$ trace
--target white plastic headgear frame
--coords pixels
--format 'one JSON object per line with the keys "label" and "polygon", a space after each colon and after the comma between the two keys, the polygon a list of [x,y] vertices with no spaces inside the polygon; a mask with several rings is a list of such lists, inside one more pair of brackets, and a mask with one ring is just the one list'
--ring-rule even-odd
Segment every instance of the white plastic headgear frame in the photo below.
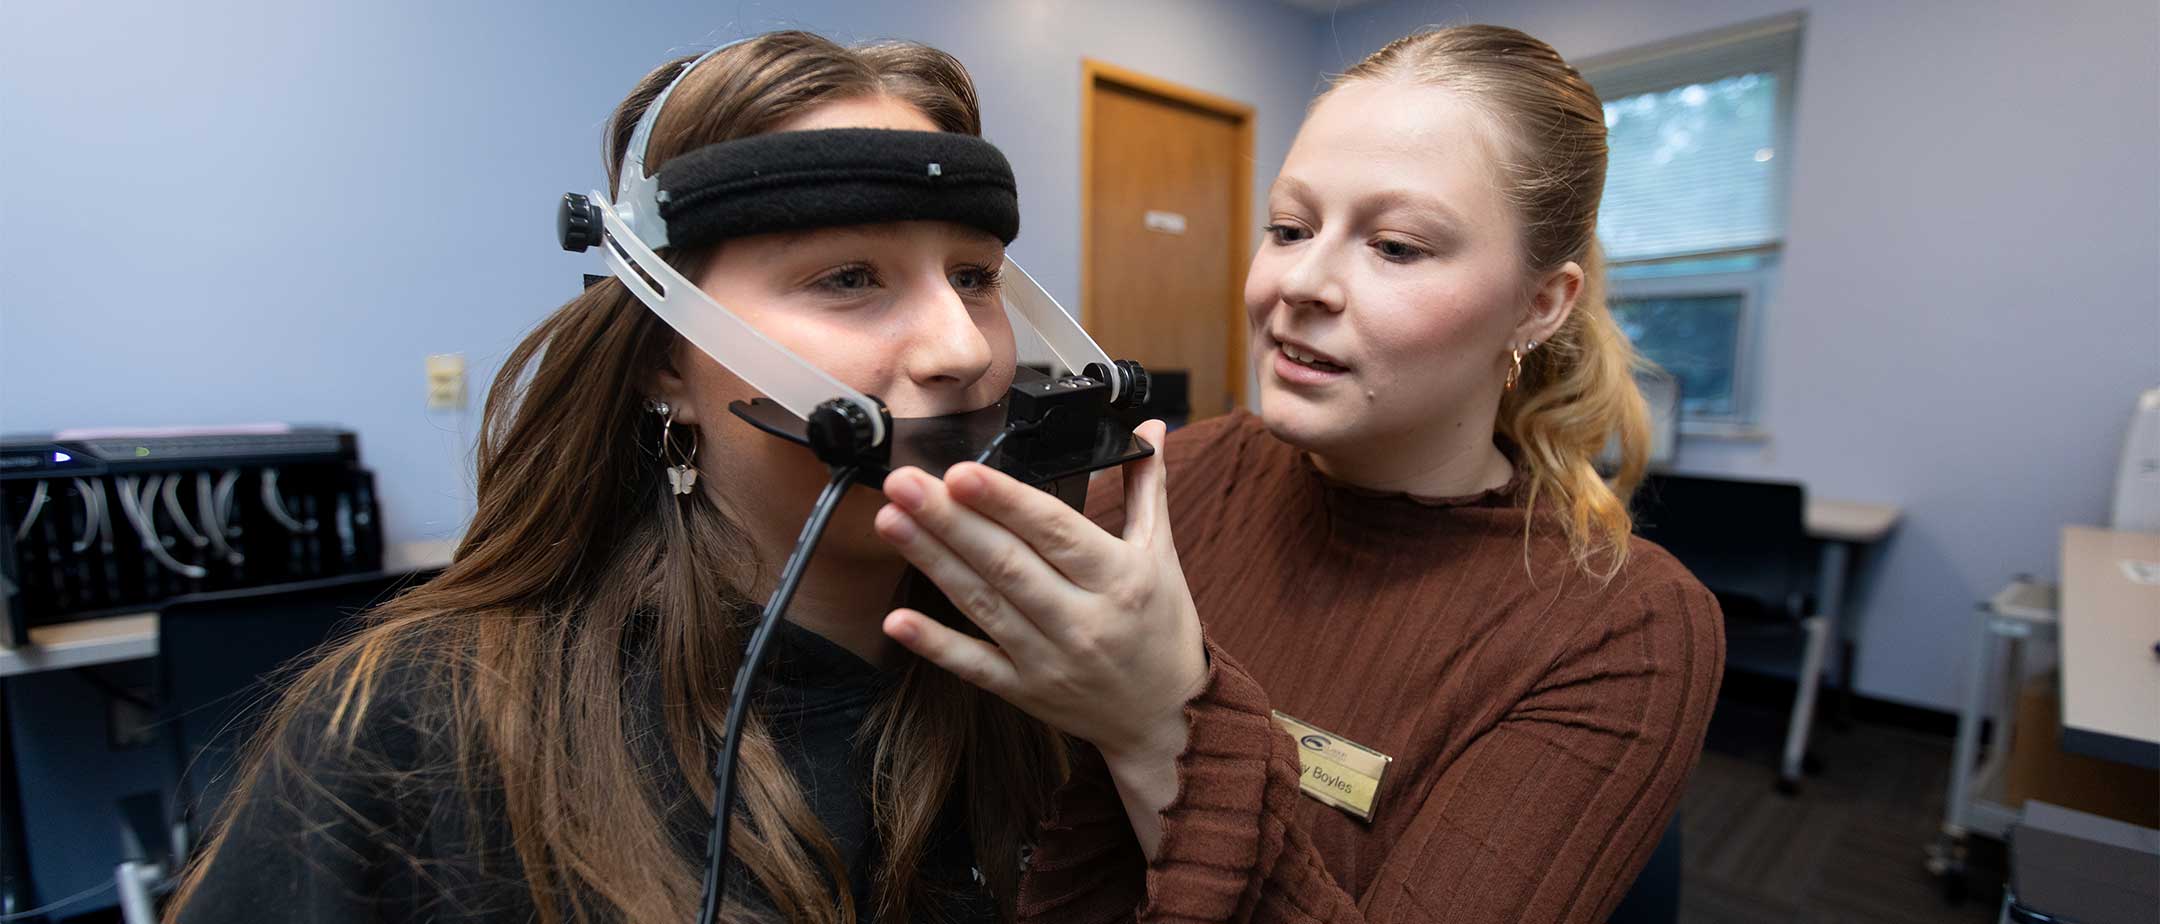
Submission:
{"label": "white plastic headgear frame", "polygon": [[837,397],[859,406],[872,423],[872,445],[882,444],[886,436],[878,403],[829,375],[760,332],[714,300],[660,258],[638,238],[597,189],[591,193],[608,235],[601,250],[614,275],[649,309],[707,355],[802,420],[808,420],[818,405]]}
{"label": "white plastic headgear frame", "polygon": [[619,170],[613,209],[648,248],[656,250],[669,245],[665,221],[659,215],[659,193],[657,178],[646,175],[645,160],[650,136],[660,113],[675,88],[687,74],[712,57],[750,39],[740,38],[720,45],[700,55],[682,67],[641,114],[628,141]]}
{"label": "white plastic headgear frame", "polygon": [[[749,39],[738,39],[712,49],[683,66],[640,116],[626,145],[613,201],[597,190],[589,193],[606,231],[601,253],[613,272],[640,301],[704,353],[799,418],[807,420],[819,404],[837,397],[861,408],[873,425],[872,445],[883,444],[887,436],[878,403],[826,373],[758,331],[712,299],[658,256],[655,250],[669,245],[666,224],[659,214],[660,192],[656,178],[644,171],[648,141],[660,111],[684,76],[708,59]],[[1036,332],[1066,369],[1077,371],[1092,363],[1114,368],[1106,353],[1033,277],[1008,257],[1005,268],[1014,272],[1003,288],[1006,309]],[[1124,385],[1115,374],[1109,375],[1113,401],[1121,395]]]}

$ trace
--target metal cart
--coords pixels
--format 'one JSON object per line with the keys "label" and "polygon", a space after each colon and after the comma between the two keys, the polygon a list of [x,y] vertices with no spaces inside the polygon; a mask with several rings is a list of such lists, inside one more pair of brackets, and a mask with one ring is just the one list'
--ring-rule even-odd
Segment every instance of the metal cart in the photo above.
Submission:
{"label": "metal cart", "polygon": [[[1968,840],[1974,833],[2001,841],[2019,818],[2019,807],[2004,803],[2004,780],[2020,686],[2025,674],[2026,643],[2056,639],[2059,588],[2021,575],[1976,610],[1944,818],[1938,837],[1928,850],[1927,871],[1941,878],[1947,897],[1956,902],[1964,897]],[[1980,736],[1991,710],[1996,730],[1984,761],[1980,757]],[[2008,650],[1998,673],[1998,645]]]}

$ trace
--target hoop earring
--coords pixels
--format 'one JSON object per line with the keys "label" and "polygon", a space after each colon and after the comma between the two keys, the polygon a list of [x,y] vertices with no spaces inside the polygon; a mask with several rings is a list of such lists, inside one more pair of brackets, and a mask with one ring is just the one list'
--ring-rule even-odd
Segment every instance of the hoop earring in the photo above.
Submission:
{"label": "hoop earring", "polygon": [[1525,342],[1521,348],[1511,348],[1511,366],[1504,381],[1504,391],[1511,391],[1519,382],[1521,375],[1523,357],[1538,346],[1538,341],[1530,340]]}
{"label": "hoop earring", "polygon": [[698,444],[697,434],[694,428],[690,430],[691,446],[686,455],[682,454],[680,462],[675,461],[678,455],[672,441],[672,408],[663,401],[650,401],[648,405],[653,412],[662,416],[663,424],[659,450],[659,455],[666,471],[671,494],[678,496],[690,494],[694,490],[699,472],[695,466]]}

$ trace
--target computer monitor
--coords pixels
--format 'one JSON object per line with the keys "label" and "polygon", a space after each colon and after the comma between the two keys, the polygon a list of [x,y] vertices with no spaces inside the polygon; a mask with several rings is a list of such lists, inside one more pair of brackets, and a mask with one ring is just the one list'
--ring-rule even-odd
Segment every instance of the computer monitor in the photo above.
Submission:
{"label": "computer monitor", "polygon": [[1651,428],[1649,467],[1657,470],[1670,469],[1676,458],[1679,439],[1679,421],[1681,410],[1681,389],[1677,378],[1661,370],[1644,368],[1636,373],[1637,384],[1649,409]]}
{"label": "computer monitor", "polygon": [[[1649,410],[1650,439],[1647,463],[1651,471],[1669,470],[1675,462],[1679,441],[1680,385],[1677,379],[1664,371],[1653,368],[1637,370],[1634,378]],[[1620,456],[1617,438],[1610,439],[1595,461],[1598,470],[1609,475],[1618,470]]]}

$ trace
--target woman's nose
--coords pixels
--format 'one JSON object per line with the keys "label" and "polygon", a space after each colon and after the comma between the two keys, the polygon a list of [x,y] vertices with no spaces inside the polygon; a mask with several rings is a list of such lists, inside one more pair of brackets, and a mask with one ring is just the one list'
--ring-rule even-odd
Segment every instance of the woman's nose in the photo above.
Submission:
{"label": "woman's nose", "polygon": [[917,388],[942,396],[967,391],[990,372],[994,353],[971,308],[951,286],[942,283],[928,288],[906,310],[911,322],[901,362],[908,381]]}
{"label": "woman's nose", "polygon": [[1338,257],[1318,240],[1313,240],[1296,252],[1277,280],[1278,296],[1284,304],[1294,307],[1331,312],[1341,311],[1344,300],[1336,264]]}

